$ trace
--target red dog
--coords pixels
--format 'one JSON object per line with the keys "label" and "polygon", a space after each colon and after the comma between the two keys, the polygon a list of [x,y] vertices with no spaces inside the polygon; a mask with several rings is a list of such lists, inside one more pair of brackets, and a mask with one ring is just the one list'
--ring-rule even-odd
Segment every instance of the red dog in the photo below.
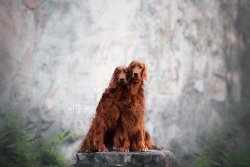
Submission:
{"label": "red dog", "polygon": [[124,92],[127,88],[126,83],[127,85],[127,67],[120,66],[116,68],[114,72],[111,80],[108,87],[103,94],[97,107],[96,112],[95,118],[93,119],[92,124],[90,128],[84,141],[81,143],[80,148],[77,152],[91,152],[100,151],[98,152],[104,151],[104,152],[108,151],[104,144],[105,142],[106,146],[112,144],[110,143],[113,139],[113,135],[115,131],[120,114],[118,106],[121,102],[121,97]]}
{"label": "red dog", "polygon": [[115,149],[122,151],[129,152],[129,150],[142,151],[146,151],[150,148],[161,149],[161,147],[154,145],[149,133],[145,128],[145,119],[144,115],[145,109],[145,95],[143,87],[143,80],[148,80],[147,69],[146,65],[140,61],[134,61],[130,63],[128,69],[129,73],[128,80],[128,86],[127,84],[129,90],[125,91],[122,97],[123,101],[122,100],[120,110],[121,115],[119,121],[120,127],[116,130],[114,138]]}

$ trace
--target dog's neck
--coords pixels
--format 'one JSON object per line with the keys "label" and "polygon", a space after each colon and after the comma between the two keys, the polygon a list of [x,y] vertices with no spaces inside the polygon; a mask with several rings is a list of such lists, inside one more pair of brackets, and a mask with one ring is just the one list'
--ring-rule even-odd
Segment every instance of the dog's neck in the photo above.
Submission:
{"label": "dog's neck", "polygon": [[126,86],[118,84],[116,89],[115,92],[115,93],[117,97],[121,96],[124,90],[124,87]]}
{"label": "dog's neck", "polygon": [[122,95],[124,91],[127,87],[128,86],[124,85],[118,84],[116,88],[109,88],[105,89],[104,95],[105,94],[107,94],[109,96],[114,98],[114,97],[118,98]]}
{"label": "dog's neck", "polygon": [[130,87],[130,93],[133,95],[137,94],[140,87],[142,83],[142,81],[138,82],[131,82]]}

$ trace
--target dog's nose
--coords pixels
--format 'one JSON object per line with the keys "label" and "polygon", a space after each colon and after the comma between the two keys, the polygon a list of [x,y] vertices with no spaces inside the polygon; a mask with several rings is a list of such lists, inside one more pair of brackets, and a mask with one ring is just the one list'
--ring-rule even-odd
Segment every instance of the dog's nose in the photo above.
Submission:
{"label": "dog's nose", "polygon": [[134,76],[137,77],[138,75],[138,73],[134,73]]}
{"label": "dog's nose", "polygon": [[124,81],[124,78],[120,78],[120,81]]}

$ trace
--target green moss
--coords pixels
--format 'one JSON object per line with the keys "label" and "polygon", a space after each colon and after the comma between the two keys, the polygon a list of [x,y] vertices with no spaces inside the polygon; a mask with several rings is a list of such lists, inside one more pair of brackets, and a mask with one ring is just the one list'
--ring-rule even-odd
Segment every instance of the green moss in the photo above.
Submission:
{"label": "green moss", "polygon": [[164,148],[167,150],[173,152],[173,149],[171,148]]}

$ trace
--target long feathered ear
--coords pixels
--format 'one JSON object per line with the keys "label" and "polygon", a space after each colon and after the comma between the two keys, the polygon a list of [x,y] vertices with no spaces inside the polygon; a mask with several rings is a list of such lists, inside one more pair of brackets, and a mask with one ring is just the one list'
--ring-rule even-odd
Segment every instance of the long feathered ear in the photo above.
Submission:
{"label": "long feathered ear", "polygon": [[129,90],[131,78],[131,72],[129,71],[131,71],[129,67],[126,68],[127,72],[126,76],[127,82],[127,87]]}
{"label": "long feathered ear", "polygon": [[117,86],[116,72],[116,69],[113,74],[109,84],[109,88],[116,88]]}
{"label": "long feathered ear", "polygon": [[146,80],[150,80],[149,79],[147,72],[147,66],[145,64],[143,71],[142,79],[148,81]]}

